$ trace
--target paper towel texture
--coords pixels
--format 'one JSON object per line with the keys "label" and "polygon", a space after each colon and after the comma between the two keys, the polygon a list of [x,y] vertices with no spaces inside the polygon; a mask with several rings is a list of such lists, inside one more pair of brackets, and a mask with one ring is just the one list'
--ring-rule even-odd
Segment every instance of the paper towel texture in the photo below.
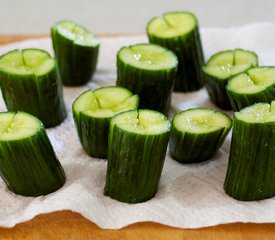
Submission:
{"label": "paper towel texture", "polygon": [[[59,126],[47,130],[49,136],[57,155],[65,170],[67,177],[67,181],[64,187],[56,192],[46,196],[34,198],[18,196],[8,190],[2,180],[0,180],[0,226],[11,227],[18,223],[28,220],[41,213],[46,213],[58,210],[69,209],[80,213],[103,228],[117,229],[136,222],[145,221],[152,221],[172,226],[184,228],[196,228],[234,222],[253,222],[257,223],[270,222],[275,222],[275,198],[253,202],[239,202],[226,195],[223,190],[223,183],[226,171],[230,142],[229,135],[219,152],[210,160],[201,164],[184,165],[175,161],[167,154],[158,192],[154,198],[144,203],[131,205],[113,200],[103,195],[103,190],[105,183],[106,160],[91,158],[85,154],[78,140],[72,117],[71,108],[72,102],[80,93],[89,88],[96,88],[102,86],[115,85],[116,77],[116,53],[121,46],[148,41],[145,36],[133,36],[131,37],[123,37],[101,38],[101,45],[98,66],[93,80],[83,87],[64,87],[64,95],[68,113],[67,119]],[[237,28],[221,29],[202,29],[201,33],[206,61],[213,54],[221,50],[236,48],[242,48],[254,51],[259,55],[259,65],[275,65],[275,25],[268,23],[258,23]],[[176,112],[193,107],[209,107],[216,108],[210,103],[207,92],[203,89],[189,94],[177,93],[173,94],[170,118]],[[50,38],[37,40],[32,40],[0,46],[0,54],[16,48],[38,47],[53,53]],[[0,111],[7,110],[1,97],[0,102]]]}

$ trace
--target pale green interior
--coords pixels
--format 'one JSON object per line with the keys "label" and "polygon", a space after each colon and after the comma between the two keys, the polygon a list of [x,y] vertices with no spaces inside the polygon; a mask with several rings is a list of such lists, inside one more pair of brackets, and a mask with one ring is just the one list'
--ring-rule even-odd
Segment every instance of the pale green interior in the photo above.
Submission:
{"label": "pale green interior", "polygon": [[229,82],[227,86],[228,89],[234,92],[242,94],[248,94],[257,93],[262,91],[268,87],[269,87],[275,84],[275,67],[261,67],[259,68],[254,68],[247,71],[246,73],[240,74],[236,76],[229,80]]}
{"label": "pale green interior", "polygon": [[119,52],[119,57],[124,63],[129,64],[135,67],[144,69],[155,70],[169,69],[174,68],[177,66],[178,62],[176,55],[170,51],[162,47],[152,44],[136,44],[138,45],[134,45],[127,47],[122,48]]}
{"label": "pale green interior", "polygon": [[36,118],[29,114],[22,112],[3,112],[5,113],[0,113],[0,141],[17,140],[29,137],[35,135],[37,132],[41,127],[41,122]]}
{"label": "pale green interior", "polygon": [[230,50],[222,52],[220,52],[209,59],[209,60],[204,68],[204,71],[208,74],[212,76],[216,77],[220,79],[227,79],[232,76],[245,71],[246,70],[254,66],[257,66],[257,57],[253,52],[247,51],[240,49],[236,49],[234,50]]}
{"label": "pale green interior", "polygon": [[171,38],[180,36],[188,33],[194,29],[196,27],[197,23],[195,16],[189,13],[183,12],[176,12],[174,13],[168,13],[166,14],[162,17],[157,17],[152,20],[148,25],[147,30],[150,35],[155,35],[156,37],[165,38]]}
{"label": "pale green interior", "polygon": [[99,45],[99,41],[95,38],[95,36],[88,31],[83,27],[75,23],[68,21],[61,21],[63,22],[59,22],[56,26],[57,31],[62,35],[67,38],[73,41],[74,41],[75,44],[87,46],[95,46]]}
{"label": "pale green interior", "polygon": [[19,50],[15,50],[8,53],[4,55],[0,58],[0,70],[13,74],[28,74],[43,75],[47,73],[52,70],[55,66],[55,60],[46,52],[42,50],[36,49],[25,49],[21,51]]}
{"label": "pale green interior", "polygon": [[171,125],[169,120],[162,114],[158,112],[149,110],[135,110],[131,111],[125,112],[115,116],[112,120],[111,123],[112,126],[116,125],[121,129],[130,132],[143,135],[152,135],[164,133],[170,130]]}
{"label": "pale green interior", "polygon": [[74,108],[75,113],[79,114],[81,112],[85,114],[93,117],[104,118],[108,118],[120,112],[129,110],[137,108],[138,104],[138,96],[133,94],[128,90],[121,87],[115,86],[113,87],[105,87],[97,89],[93,91],[89,90],[80,95],[75,101],[73,105],[73,110]]}
{"label": "pale green interior", "polygon": [[231,125],[231,120],[229,117],[222,113],[211,109],[203,109],[197,108],[199,109],[192,109],[184,111],[176,115],[173,121],[174,126],[180,131],[185,132],[200,134],[207,133],[215,131],[219,129],[229,128]]}
{"label": "pale green interior", "polygon": [[240,120],[251,123],[260,123],[271,122],[275,122],[275,101],[271,101],[273,102],[271,104],[265,103],[258,103],[251,106],[247,107],[243,109],[239,112],[235,112],[235,117]]}

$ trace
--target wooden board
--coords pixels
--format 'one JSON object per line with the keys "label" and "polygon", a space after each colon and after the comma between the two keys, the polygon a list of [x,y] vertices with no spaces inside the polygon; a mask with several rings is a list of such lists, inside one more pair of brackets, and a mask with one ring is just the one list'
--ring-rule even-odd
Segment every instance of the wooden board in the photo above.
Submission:
{"label": "wooden board", "polygon": [[[221,225],[212,227],[197,229],[182,229],[170,227],[155,223],[150,222],[138,223],[131,225],[119,230],[105,230],[100,228],[79,214],[69,211],[60,211],[47,214],[40,215],[29,221],[19,224],[12,228],[0,228],[0,240],[56,240],[83,239],[87,240],[91,239],[98,240],[141,240],[145,239],[156,240],[182,240],[186,239],[199,240],[211,240],[215,239],[220,240],[275,240],[275,223],[269,224],[238,223]],[[23,40],[30,38],[39,38],[49,36],[44,34],[39,35],[17,36],[0,36],[0,44],[8,43]]]}

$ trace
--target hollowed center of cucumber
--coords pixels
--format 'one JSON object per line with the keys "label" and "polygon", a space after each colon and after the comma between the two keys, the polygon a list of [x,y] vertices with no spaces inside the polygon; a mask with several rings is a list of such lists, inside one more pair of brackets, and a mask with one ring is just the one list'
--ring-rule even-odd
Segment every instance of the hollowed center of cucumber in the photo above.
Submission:
{"label": "hollowed center of cucumber", "polygon": [[167,13],[162,17],[157,17],[150,21],[148,25],[147,30],[149,34],[154,35],[161,38],[172,38],[180,36],[188,33],[193,30],[196,26],[197,25],[197,21],[194,15],[190,13],[186,12],[170,12],[172,13]]}
{"label": "hollowed center of cucumber", "polygon": [[220,112],[214,111],[216,110],[199,108],[197,109],[190,109],[177,114],[174,119],[173,122],[174,126],[180,131],[201,134],[212,132],[221,129],[226,128],[226,129],[230,127],[231,125],[231,119],[226,115]]}
{"label": "hollowed center of cucumber", "polygon": [[217,54],[211,57],[204,68],[204,71],[210,75],[214,76],[220,79],[227,79],[232,76],[245,71],[246,70],[252,67],[257,65],[257,56],[252,52],[240,49],[236,49],[234,50],[230,50],[222,52],[220,52]]}
{"label": "hollowed center of cucumber", "polygon": [[93,91],[89,90],[80,95],[76,100],[73,105],[74,111],[78,114],[81,112],[85,114],[93,117],[106,118],[112,117],[113,115],[118,113],[124,111],[130,110],[136,108],[138,103],[138,95],[133,95],[130,91],[126,89],[121,87],[116,86],[114,87],[105,87],[97,89]]}
{"label": "hollowed center of cucumber", "polygon": [[258,103],[251,106],[247,107],[243,109],[239,112],[235,112],[235,116],[236,118],[245,122],[254,123],[258,123],[275,122],[275,101],[271,101],[273,102],[271,104],[265,103]]}
{"label": "hollowed center of cucumber", "polygon": [[87,46],[97,46],[99,43],[99,41],[95,38],[96,37],[83,27],[79,25],[69,21],[63,21],[59,23],[58,23],[56,27],[57,31],[62,35],[67,38],[73,41],[75,44]]}
{"label": "hollowed center of cucumber", "polygon": [[170,131],[171,125],[169,120],[162,114],[158,112],[150,110],[134,110],[132,111],[124,112],[117,115],[113,118],[111,122],[111,126],[115,125],[121,129],[130,132],[137,134],[146,135],[155,135],[164,133],[168,131]]}
{"label": "hollowed center of cucumber", "polygon": [[176,67],[178,62],[177,58],[174,53],[160,46],[153,44],[136,44],[138,45],[133,45],[128,47],[124,47],[119,51],[118,56],[125,64],[128,64],[138,68],[152,70],[161,70],[174,68]]}
{"label": "hollowed center of cucumber", "polygon": [[40,121],[35,117],[27,113],[21,112],[3,112],[1,113],[0,114],[0,141],[18,140],[26,138],[34,135],[38,132],[41,127],[42,126]]}
{"label": "hollowed center of cucumber", "polygon": [[231,79],[230,80],[227,86],[228,89],[237,93],[244,94],[248,94],[260,92],[269,87],[275,84],[275,67],[260,67],[258,68],[254,68],[247,71],[246,73],[240,74],[236,76]]}
{"label": "hollowed center of cucumber", "polygon": [[45,51],[38,49],[25,49],[21,51],[20,50],[16,50],[9,52],[1,57],[0,60],[0,70],[13,74],[28,74],[43,75],[47,73],[52,70],[55,66],[55,60],[51,58],[51,56]]}

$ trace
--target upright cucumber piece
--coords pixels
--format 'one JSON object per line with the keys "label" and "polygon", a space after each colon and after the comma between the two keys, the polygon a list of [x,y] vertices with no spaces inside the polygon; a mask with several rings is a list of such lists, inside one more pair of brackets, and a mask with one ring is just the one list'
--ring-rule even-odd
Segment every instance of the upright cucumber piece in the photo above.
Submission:
{"label": "upright cucumber piece", "polygon": [[169,147],[170,147],[170,152],[173,158],[180,162],[187,163],[191,163],[200,162],[209,159],[220,147],[224,141],[232,125],[230,117],[223,113],[219,111],[214,110],[205,108],[193,108],[195,109],[190,109],[177,113],[174,117],[172,123],[172,128]]}
{"label": "upright cucumber piece", "polygon": [[163,47],[153,44],[137,44],[130,46],[121,48],[117,55],[117,85],[125,87],[132,91],[134,93],[138,94],[140,98],[140,108],[152,109],[167,114],[170,106],[172,89],[173,89],[178,61],[174,53]]}
{"label": "upright cucumber piece", "polygon": [[275,196],[275,153],[274,149],[275,143],[275,100],[271,104],[265,103],[258,103],[248,107],[234,114],[233,127],[233,133],[229,158],[229,162],[224,185],[225,192],[232,197],[238,200],[246,201],[259,200]]}
{"label": "upright cucumber piece", "polygon": [[235,75],[238,74],[258,65],[258,59],[257,55],[253,52],[241,49],[237,49],[233,50],[222,51],[217,53],[211,57],[203,68],[205,84],[207,90],[211,100],[215,105],[223,109],[232,109],[226,90],[226,86],[230,78]]}
{"label": "upright cucumber piece", "polygon": [[46,51],[38,49],[25,49],[21,51],[16,50],[6,53],[0,57],[0,84],[4,100],[9,111],[25,111],[31,113],[40,119],[46,127],[52,127],[61,123],[67,115],[63,99],[63,95],[62,84],[56,73],[56,61]]}
{"label": "upright cucumber piece", "polygon": [[271,101],[275,99],[275,67],[258,67],[256,68],[252,68],[243,73],[236,76],[230,79],[226,88],[230,101],[232,106],[235,111],[239,111],[244,108],[255,103],[262,102],[270,103]]}
{"label": "upright cucumber piece", "polygon": [[108,137],[110,120],[115,114],[137,108],[139,99],[137,95],[133,95],[130,91],[122,87],[114,86],[104,87],[93,90],[88,90],[81,94],[74,102],[72,106],[74,120],[80,141],[87,154],[93,157],[102,158],[106,158],[108,149]]}
{"label": "upright cucumber piece", "polygon": [[48,138],[45,130],[40,120],[30,114],[22,112],[2,112],[0,115],[0,174],[10,190],[17,194],[28,196],[36,196],[45,195],[54,191],[55,191],[64,185],[65,181],[65,175],[63,169],[55,155],[53,148]]}
{"label": "upright cucumber piece", "polygon": [[109,196],[119,201],[131,203],[136,203],[145,201],[151,199],[157,191],[162,170],[169,138],[171,125],[168,119],[162,114],[158,112],[150,110],[134,110],[122,113],[113,117],[110,123],[109,140],[108,161],[105,191],[105,195]]}
{"label": "upright cucumber piece", "polygon": [[99,42],[94,35],[90,33],[87,29],[71,21],[60,21],[54,25],[51,29],[51,33],[53,46],[55,54],[57,59],[58,67],[61,77],[63,84],[67,86],[75,86],[82,85],[88,82],[92,77],[94,73],[96,68],[99,49]]}
{"label": "upright cucumber piece", "polygon": [[148,23],[146,28],[149,41],[163,46],[175,52],[179,61],[179,65],[174,91],[181,92],[195,91],[202,87],[203,79],[202,68],[204,61],[202,46],[200,38],[198,23],[196,16],[194,14],[187,12],[169,12],[160,17],[155,17]]}

